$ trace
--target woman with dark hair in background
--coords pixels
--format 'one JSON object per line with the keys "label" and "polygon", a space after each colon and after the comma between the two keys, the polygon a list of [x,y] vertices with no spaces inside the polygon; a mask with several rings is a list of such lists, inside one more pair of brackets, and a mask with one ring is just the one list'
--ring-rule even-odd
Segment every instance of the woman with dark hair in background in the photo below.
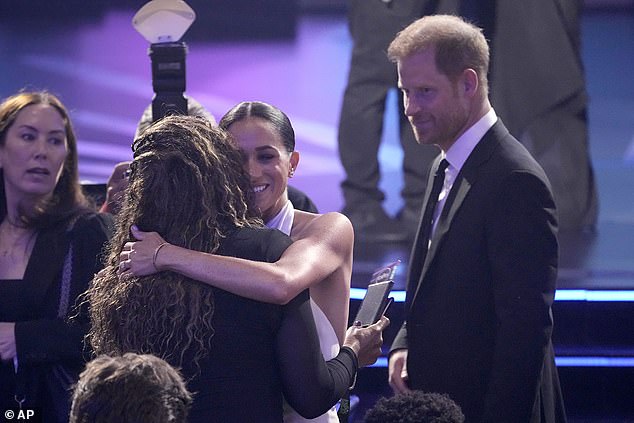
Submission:
{"label": "woman with dark hair in background", "polygon": [[4,100],[0,106],[0,357],[0,409],[32,409],[37,413],[34,417],[46,422],[67,422],[70,405],[68,388],[76,381],[84,363],[82,356],[85,326],[67,321],[78,295],[86,290],[95,272],[101,268],[100,253],[110,233],[108,217],[93,212],[80,187],[78,175],[76,138],[66,109],[56,96],[46,92],[21,92]]}
{"label": "woman with dark hair in background", "polygon": [[[282,418],[282,391],[291,405],[308,418],[322,414],[344,394],[354,378],[357,366],[372,363],[380,355],[381,332],[387,324],[387,319],[369,328],[349,328],[339,355],[326,363],[321,356],[307,290],[282,307],[242,298],[171,271],[161,271],[152,276],[136,277],[126,273],[127,262],[117,263],[133,223],[143,230],[160,232],[169,244],[187,249],[260,261],[276,261],[292,241],[280,232],[264,229],[250,204],[252,190],[248,175],[243,170],[241,154],[225,131],[200,118],[173,115],[155,123],[135,141],[135,156],[108,261],[109,266],[95,280],[89,295],[93,325],[90,338],[96,353],[119,354],[127,352],[152,353],[183,369],[195,398],[190,417],[191,421],[239,421],[280,422]],[[168,245],[163,243],[154,248],[154,258]]]}

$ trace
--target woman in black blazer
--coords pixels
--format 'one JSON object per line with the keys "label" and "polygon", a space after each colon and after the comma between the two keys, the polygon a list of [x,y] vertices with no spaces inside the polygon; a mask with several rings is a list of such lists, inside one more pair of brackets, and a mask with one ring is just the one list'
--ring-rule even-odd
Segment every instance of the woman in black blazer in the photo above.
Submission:
{"label": "woman in black blazer", "polygon": [[82,355],[86,326],[67,322],[78,295],[86,290],[93,275],[101,268],[100,253],[109,236],[109,218],[93,212],[81,189],[78,176],[76,139],[65,106],[52,94],[45,92],[21,92],[5,100],[0,106],[0,356],[0,409],[29,409],[35,412],[35,418],[45,422],[67,422],[70,405],[68,388],[76,381],[84,363]]}

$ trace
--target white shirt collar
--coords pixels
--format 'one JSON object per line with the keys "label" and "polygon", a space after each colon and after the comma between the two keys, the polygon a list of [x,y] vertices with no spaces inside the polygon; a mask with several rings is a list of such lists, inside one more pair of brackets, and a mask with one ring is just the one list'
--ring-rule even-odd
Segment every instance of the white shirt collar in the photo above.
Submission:
{"label": "white shirt collar", "polygon": [[294,219],[294,207],[289,199],[277,215],[265,223],[267,227],[277,229],[290,236],[291,231]]}
{"label": "white shirt collar", "polygon": [[489,108],[491,109],[479,120],[462,134],[447,151],[445,157],[450,164],[450,168],[457,174],[460,170],[473,150],[486,133],[496,122],[498,118],[493,108]]}

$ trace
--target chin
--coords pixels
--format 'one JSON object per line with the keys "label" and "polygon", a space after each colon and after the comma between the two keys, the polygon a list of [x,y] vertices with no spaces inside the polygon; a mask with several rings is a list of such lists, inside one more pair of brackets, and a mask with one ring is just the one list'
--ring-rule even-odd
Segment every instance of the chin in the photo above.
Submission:
{"label": "chin", "polygon": [[415,133],[415,137],[418,144],[421,145],[428,145],[432,144],[431,138],[420,135],[418,134],[420,133]]}
{"label": "chin", "polygon": [[256,201],[255,205],[259,211],[259,213],[262,217],[267,216],[271,208],[271,206],[267,204],[263,201]]}
{"label": "chin", "polygon": [[32,184],[23,188],[23,192],[29,195],[42,196],[52,194],[55,188],[55,185],[51,186],[44,186],[40,184]]}

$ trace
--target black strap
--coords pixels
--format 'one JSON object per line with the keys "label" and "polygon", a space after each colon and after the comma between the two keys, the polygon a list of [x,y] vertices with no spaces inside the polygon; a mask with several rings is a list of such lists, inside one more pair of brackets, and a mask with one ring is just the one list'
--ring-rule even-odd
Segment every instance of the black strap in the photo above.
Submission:
{"label": "black strap", "polygon": [[340,423],[348,423],[349,419],[350,409],[350,391],[348,391],[340,400],[339,408],[337,412],[338,418]]}

